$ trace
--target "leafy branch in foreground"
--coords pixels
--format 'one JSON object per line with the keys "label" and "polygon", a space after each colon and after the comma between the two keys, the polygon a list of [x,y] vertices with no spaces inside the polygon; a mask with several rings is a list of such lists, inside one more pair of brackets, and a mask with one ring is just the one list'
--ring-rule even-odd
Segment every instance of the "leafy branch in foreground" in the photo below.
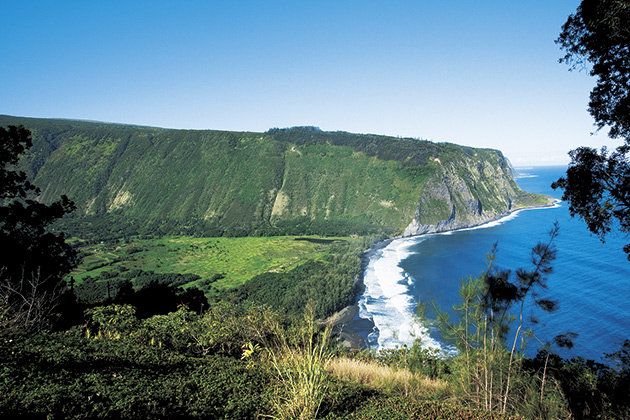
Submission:
{"label": "leafy branch in foreground", "polygon": [[75,250],[65,242],[64,234],[54,234],[49,227],[55,221],[74,210],[75,206],[65,195],[52,204],[43,204],[36,198],[41,191],[27,179],[27,175],[17,167],[21,155],[32,146],[31,132],[23,127],[10,126],[0,128],[0,250],[0,274],[2,281],[0,292],[2,319],[16,328],[29,330],[36,329],[51,321],[51,316],[56,309],[65,286],[62,278],[76,265],[77,257]]}
{"label": "leafy branch in foreground", "polygon": [[[596,77],[596,85],[590,93],[589,111],[594,119],[597,129],[609,128],[609,138],[622,139],[623,143],[610,154],[605,146],[601,151],[587,147],[581,147],[569,152],[571,160],[566,175],[552,184],[553,189],[559,188],[563,189],[563,200],[569,201],[569,210],[572,216],[580,216],[585,220],[590,231],[596,234],[603,240],[615,225],[614,220],[619,221],[619,229],[623,232],[630,233],[630,163],[628,159],[630,147],[630,3],[625,0],[582,0],[575,13],[569,16],[557,41],[566,54],[560,61],[569,65],[571,69],[584,68],[590,63],[590,75]],[[623,247],[630,261],[630,243]]]}

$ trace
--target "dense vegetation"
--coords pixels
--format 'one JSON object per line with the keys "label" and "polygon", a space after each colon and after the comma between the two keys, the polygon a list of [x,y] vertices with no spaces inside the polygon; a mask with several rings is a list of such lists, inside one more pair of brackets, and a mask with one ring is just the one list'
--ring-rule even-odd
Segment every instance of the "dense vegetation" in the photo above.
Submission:
{"label": "dense vegetation", "polygon": [[[139,319],[131,306],[111,305],[88,311],[85,325],[58,332],[43,332],[35,335],[4,337],[0,352],[0,413],[4,416],[31,416],[55,418],[173,418],[252,418],[271,415],[286,418],[502,418],[500,409],[489,411],[475,403],[459,388],[462,375],[470,372],[463,357],[439,358],[417,346],[376,354],[368,352],[350,353],[325,341],[327,331],[317,327],[314,318],[295,321],[289,328],[281,316],[263,307],[247,307],[219,304],[199,315],[184,308],[162,315]],[[570,411],[577,418],[623,418],[629,414],[626,394],[630,371],[629,343],[615,356],[619,363],[610,367],[576,359],[565,361],[543,353],[512,372],[514,398],[510,397],[507,415],[531,418],[550,418],[567,417]],[[547,386],[541,399],[539,385],[543,370],[546,374]]]}
{"label": "dense vegetation", "polygon": [[[277,400],[285,385],[268,351],[278,351],[284,347],[295,348],[304,334],[296,330],[289,332],[278,326],[275,315],[258,307],[242,312],[219,306],[200,317],[183,310],[141,321],[126,306],[110,306],[93,311],[87,327],[17,339],[5,343],[0,353],[3,368],[0,372],[0,413],[5,416],[31,416],[61,418],[137,418],[141,417],[246,418],[275,414],[275,404],[287,404],[285,400]],[[407,400],[397,390],[354,383],[330,373],[325,373],[325,392],[316,411],[319,417],[381,418],[406,407],[396,415],[407,419],[405,413],[420,416],[476,417],[485,413],[443,401],[434,401],[441,391],[441,384],[429,382],[414,384],[414,401]],[[380,365],[376,362],[370,362],[375,369]],[[243,352],[242,343],[249,343]],[[23,379],[17,383],[13,379],[18,377]]]}
{"label": "dense vegetation", "polygon": [[[270,417],[285,419],[335,418],[499,418],[507,416],[539,418],[574,417],[624,417],[630,413],[625,393],[630,382],[630,343],[613,356],[614,364],[606,366],[578,359],[565,361],[552,354],[549,345],[533,360],[525,359],[515,345],[526,337],[517,333],[510,351],[506,335],[513,320],[507,312],[545,284],[545,275],[552,269],[554,232],[549,242],[537,245],[532,252],[533,268],[516,270],[516,282],[509,272],[490,269],[480,277],[463,285],[460,321],[443,320],[444,334],[454,337],[459,353],[448,357],[424,349],[419,341],[409,348],[380,352],[349,350],[323,319],[353,302],[361,268],[361,253],[379,237],[264,237],[251,238],[131,237],[132,230],[119,230],[120,236],[100,243],[93,240],[74,239],[70,245],[63,234],[52,232],[51,223],[73,207],[67,197],[48,206],[32,199],[29,194],[38,191],[15,165],[17,156],[31,144],[27,132],[10,128],[6,134],[2,176],[14,183],[4,183],[2,240],[29,257],[3,260],[2,274],[45,268],[45,284],[5,275],[0,280],[0,416],[47,418],[240,418]],[[396,158],[365,146],[370,158]],[[538,300],[542,309],[553,310],[554,302]],[[291,229],[313,229],[314,223],[292,225]],[[326,142],[310,139],[308,147],[319,148]],[[48,255],[31,251],[50,244]],[[333,142],[343,142],[345,134],[335,135]],[[569,343],[570,335],[563,336],[556,343]],[[8,224],[26,217],[29,223]],[[94,216],[104,224],[106,213]],[[415,169],[415,163],[398,163]],[[77,268],[77,256],[85,260]],[[34,239],[42,242],[26,246]]]}
{"label": "dense vegetation", "polygon": [[[353,303],[358,287],[361,263],[360,255],[375,239],[365,238],[324,239],[312,237],[232,238],[198,238],[179,237],[156,240],[143,240],[121,245],[100,244],[88,247],[85,260],[70,276],[78,302],[86,307],[111,303],[131,304],[142,314],[165,313],[176,308],[180,303],[196,310],[205,305],[199,295],[204,295],[213,303],[227,301],[240,306],[250,304],[267,305],[291,317],[300,317],[307,303],[314,302],[317,317],[325,317]],[[146,310],[146,301],[156,301]],[[146,267],[146,271],[136,267]]]}
{"label": "dense vegetation", "polygon": [[253,303],[266,305],[292,317],[300,316],[309,302],[313,302],[315,306],[315,315],[321,319],[353,303],[359,288],[360,271],[361,265],[360,254],[371,241],[366,240],[360,242],[336,244],[327,256],[321,260],[307,262],[289,271],[283,272],[269,272],[258,275],[233,292],[234,301],[240,304],[247,303]]}
{"label": "dense vegetation", "polygon": [[[0,402],[0,412],[4,416],[30,416],[64,418],[121,418],[172,417],[184,416],[196,418],[252,418],[261,411],[269,397],[270,373],[220,352],[204,355],[176,344],[189,345],[193,343],[181,340],[176,343],[161,341],[166,337],[173,339],[177,328],[188,327],[186,317],[180,312],[161,318],[152,318],[141,323],[121,306],[112,308],[119,311],[117,317],[102,310],[93,314],[90,327],[96,333],[96,338],[89,338],[79,329],[5,342],[2,347],[2,367],[0,385],[3,395]],[[207,343],[213,342],[213,338],[207,337]],[[227,343],[214,341],[219,346]]]}
{"label": "dense vegetation", "polygon": [[[105,240],[138,234],[159,236],[169,234],[228,236],[295,234],[343,235],[375,233],[401,233],[414,217],[420,216],[419,223],[434,224],[448,217],[455,206],[459,220],[472,222],[469,216],[493,217],[514,206],[530,204],[535,198],[522,192],[512,180],[510,165],[499,151],[433,143],[421,140],[322,131],[306,128],[271,130],[267,134],[202,130],[177,130],[64,120],[50,120],[0,116],[0,124],[25,124],[32,131],[34,145],[22,161],[23,168],[41,188],[41,198],[45,203],[64,193],[76,203],[77,211],[59,227],[86,240]],[[440,192],[431,203],[419,202],[422,191],[437,186]]]}

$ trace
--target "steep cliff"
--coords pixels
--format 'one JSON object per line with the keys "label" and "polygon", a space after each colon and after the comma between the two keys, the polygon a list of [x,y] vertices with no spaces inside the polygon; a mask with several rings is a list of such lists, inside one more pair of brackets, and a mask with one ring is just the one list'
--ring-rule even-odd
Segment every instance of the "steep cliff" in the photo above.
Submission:
{"label": "steep cliff", "polygon": [[77,203],[77,212],[66,221],[67,228],[79,235],[106,230],[108,235],[137,233],[228,235],[277,234],[289,233],[358,234],[377,232],[389,234],[414,234],[466,226],[487,221],[515,207],[541,203],[545,199],[522,192],[513,181],[509,164],[499,151],[466,147],[423,140],[323,131],[310,127],[275,130],[262,133],[197,130],[176,130],[115,124],[0,116],[0,125],[21,124],[32,130],[34,146],[21,162],[42,190],[41,201],[51,201],[64,193]]}
{"label": "steep cliff", "polygon": [[542,206],[551,204],[549,197],[526,193],[517,186],[513,179],[513,170],[509,162],[499,151],[485,154],[484,159],[480,161],[475,154],[453,158],[444,164],[440,158],[435,158],[438,168],[420,195],[414,217],[404,231],[402,236],[407,236],[451,230],[479,225],[497,218],[517,209],[532,206]]}

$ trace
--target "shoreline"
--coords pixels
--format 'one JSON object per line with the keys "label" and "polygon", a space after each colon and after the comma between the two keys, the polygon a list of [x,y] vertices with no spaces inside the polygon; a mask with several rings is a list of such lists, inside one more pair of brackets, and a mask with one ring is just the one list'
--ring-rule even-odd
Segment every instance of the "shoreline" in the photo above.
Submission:
{"label": "shoreline", "polygon": [[361,254],[361,265],[360,272],[355,288],[354,303],[336,312],[326,319],[325,323],[331,325],[338,341],[350,349],[359,350],[369,348],[369,343],[360,332],[347,326],[352,323],[363,323],[361,330],[379,331],[372,319],[360,317],[359,302],[365,291],[365,271],[372,257],[379,251],[395,240],[436,235],[460,231],[484,228],[493,223],[505,221],[523,211],[534,210],[540,210],[559,207],[562,200],[552,198],[550,203],[546,205],[516,208],[502,213],[490,219],[480,223],[463,226],[451,229],[445,229],[432,232],[410,235],[399,235],[379,240]]}

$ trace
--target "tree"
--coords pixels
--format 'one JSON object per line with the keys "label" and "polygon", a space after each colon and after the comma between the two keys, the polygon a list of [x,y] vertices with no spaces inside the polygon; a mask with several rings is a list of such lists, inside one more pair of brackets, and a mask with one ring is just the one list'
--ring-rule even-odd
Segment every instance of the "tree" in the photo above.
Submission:
{"label": "tree", "polygon": [[[589,111],[594,119],[597,129],[609,128],[609,137],[623,141],[611,154],[606,147],[599,150],[587,147],[581,147],[570,152],[571,161],[566,175],[552,184],[553,189],[563,188],[563,199],[568,201],[571,215],[583,217],[590,231],[596,234],[603,240],[617,219],[621,232],[630,232],[630,164],[628,158],[630,147],[630,3],[626,0],[582,0],[576,12],[568,17],[557,42],[567,54],[559,61],[569,65],[571,70],[585,67],[590,63],[590,75],[596,77],[596,85],[590,93]],[[623,247],[630,261],[630,243]]]}
{"label": "tree", "polygon": [[[546,361],[538,375],[531,375],[523,369],[523,350],[529,338],[533,337],[549,348],[550,344],[544,344],[526,324],[526,308],[552,312],[557,309],[557,302],[542,296],[547,287],[548,276],[552,271],[552,264],[556,257],[555,241],[559,231],[557,222],[550,231],[548,240],[537,244],[531,250],[529,267],[519,268],[513,273],[509,270],[495,268],[496,244],[488,255],[488,267],[481,277],[463,282],[460,289],[461,303],[454,307],[459,319],[454,323],[450,321],[447,314],[438,310],[438,323],[445,337],[452,340],[459,354],[453,359],[451,377],[458,392],[473,405],[486,410],[498,410],[504,415],[517,414],[519,407],[529,406],[533,411],[525,417],[546,418],[561,418],[564,414],[553,411],[558,409],[558,396],[554,387],[546,386],[548,378]],[[563,336],[569,346],[575,334],[566,332]],[[537,321],[532,316],[528,322],[534,325]]]}
{"label": "tree", "polygon": [[40,190],[29,181],[26,174],[17,167],[20,156],[32,145],[30,132],[22,126],[9,126],[6,128],[0,127],[0,250],[0,297],[3,313],[3,320],[16,320],[21,326],[30,328],[41,324],[48,316],[66,288],[62,277],[76,266],[77,256],[75,251],[65,240],[63,233],[53,233],[49,228],[50,224],[73,210],[76,206],[64,195],[60,200],[48,205],[36,200]]}

